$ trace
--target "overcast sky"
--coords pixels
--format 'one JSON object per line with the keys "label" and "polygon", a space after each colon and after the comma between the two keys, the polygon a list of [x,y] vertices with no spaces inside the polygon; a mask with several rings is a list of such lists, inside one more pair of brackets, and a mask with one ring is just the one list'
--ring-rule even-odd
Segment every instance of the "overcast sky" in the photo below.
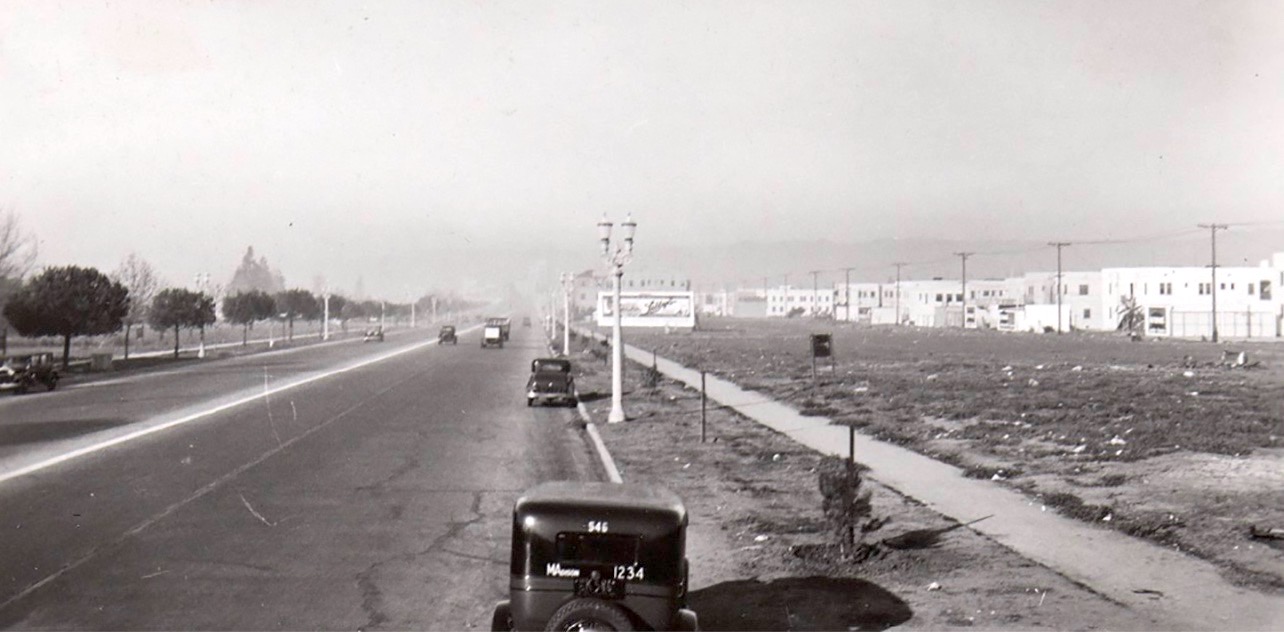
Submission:
{"label": "overcast sky", "polygon": [[540,243],[595,249],[593,225],[604,211],[617,221],[633,212],[640,246],[785,239],[980,238],[1084,239],[1179,230],[1206,221],[1279,221],[1284,209],[1284,2],[1211,1],[971,2],[713,2],[356,2],[352,1],[76,2],[5,0],[0,7],[0,207],[14,209],[40,240],[42,265],[74,263],[111,269],[132,250],[181,281],[202,270],[226,277],[250,244],[300,286],[317,273],[348,283],[358,270],[375,291],[381,264],[410,260],[422,249]]}

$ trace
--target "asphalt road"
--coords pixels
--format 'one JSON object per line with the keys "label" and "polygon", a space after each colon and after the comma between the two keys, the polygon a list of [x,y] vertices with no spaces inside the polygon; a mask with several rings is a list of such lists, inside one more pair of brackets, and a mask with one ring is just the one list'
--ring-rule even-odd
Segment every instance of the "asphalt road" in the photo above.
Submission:
{"label": "asphalt road", "polygon": [[390,335],[385,343],[339,343],[205,362],[173,371],[115,378],[0,402],[0,627],[26,629],[457,629],[489,626],[492,605],[506,593],[511,503],[521,491],[543,480],[603,480],[571,409],[526,407],[522,390],[531,359],[543,353],[538,329],[513,328],[513,339],[501,350],[481,350],[477,330],[463,334],[458,346],[437,346],[423,331]]}

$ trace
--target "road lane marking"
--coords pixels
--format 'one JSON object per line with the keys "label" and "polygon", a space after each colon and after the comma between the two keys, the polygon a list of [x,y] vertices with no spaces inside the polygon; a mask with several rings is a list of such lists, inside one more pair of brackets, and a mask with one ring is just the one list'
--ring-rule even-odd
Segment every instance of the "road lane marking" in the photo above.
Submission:
{"label": "road lane marking", "polygon": [[[352,371],[436,344],[437,340],[429,340],[351,364],[332,371],[316,374],[227,402],[162,423],[88,445],[6,472],[0,472],[0,484],[91,454],[168,429],[185,424],[252,402],[317,381]],[[462,333],[481,327],[475,326],[464,330]]]}

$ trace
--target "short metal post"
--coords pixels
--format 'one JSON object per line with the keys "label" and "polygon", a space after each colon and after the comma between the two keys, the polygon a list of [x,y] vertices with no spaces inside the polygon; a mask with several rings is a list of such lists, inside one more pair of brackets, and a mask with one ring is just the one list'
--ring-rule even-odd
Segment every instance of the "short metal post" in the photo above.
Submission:
{"label": "short metal post", "polygon": [[701,443],[705,443],[706,439],[706,408],[707,404],[706,385],[706,373],[702,370],[700,374],[701,380]]}
{"label": "short metal post", "polygon": [[657,370],[657,353],[653,348],[652,357],[652,369],[653,371]]}

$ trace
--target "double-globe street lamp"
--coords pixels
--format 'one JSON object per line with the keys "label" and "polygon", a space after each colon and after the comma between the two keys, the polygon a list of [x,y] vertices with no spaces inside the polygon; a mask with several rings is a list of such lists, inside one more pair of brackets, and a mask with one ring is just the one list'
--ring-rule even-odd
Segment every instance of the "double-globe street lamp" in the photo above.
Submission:
{"label": "double-globe street lamp", "polygon": [[630,213],[621,225],[622,233],[622,243],[617,242],[613,251],[611,245],[611,233],[613,225],[605,216],[598,224],[602,255],[611,268],[613,283],[612,313],[613,317],[612,346],[612,406],[608,419],[609,424],[623,422],[626,418],[622,403],[622,364],[623,360],[622,343],[621,299],[621,283],[624,266],[631,261],[636,225]]}

